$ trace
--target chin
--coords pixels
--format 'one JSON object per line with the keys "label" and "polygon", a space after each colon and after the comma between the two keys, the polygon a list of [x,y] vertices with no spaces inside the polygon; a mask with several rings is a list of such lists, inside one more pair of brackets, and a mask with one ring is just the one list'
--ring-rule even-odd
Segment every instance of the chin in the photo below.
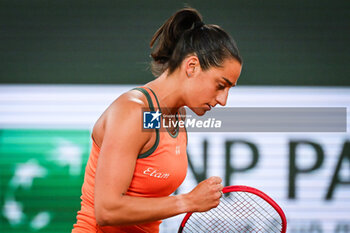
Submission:
{"label": "chin", "polygon": [[204,113],[208,112],[203,108],[189,108],[198,116],[202,116],[206,114]]}
{"label": "chin", "polygon": [[197,116],[201,116],[205,115],[205,113],[196,113]]}
{"label": "chin", "polygon": [[197,112],[195,113],[199,116],[201,116],[205,115],[206,111],[207,110],[202,109],[204,110],[199,111],[201,112]]}

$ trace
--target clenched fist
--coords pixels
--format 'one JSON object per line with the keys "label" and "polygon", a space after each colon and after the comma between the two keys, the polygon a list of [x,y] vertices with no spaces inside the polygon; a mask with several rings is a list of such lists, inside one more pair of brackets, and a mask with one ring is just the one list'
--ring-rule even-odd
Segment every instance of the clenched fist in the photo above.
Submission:
{"label": "clenched fist", "polygon": [[221,196],[222,196],[222,188],[223,190],[222,179],[219,177],[213,176],[199,183],[190,193],[186,194],[186,198],[190,207],[192,213],[193,212],[204,212],[216,207],[219,205]]}

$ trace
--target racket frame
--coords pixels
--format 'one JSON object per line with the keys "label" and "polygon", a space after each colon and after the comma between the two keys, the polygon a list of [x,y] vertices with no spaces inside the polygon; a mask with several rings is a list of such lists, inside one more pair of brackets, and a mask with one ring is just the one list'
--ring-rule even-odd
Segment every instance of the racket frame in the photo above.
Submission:
{"label": "racket frame", "polygon": [[[277,212],[280,216],[282,221],[282,226],[281,233],[286,233],[287,223],[286,217],[283,211],[277,203],[271,198],[268,195],[257,189],[252,187],[240,185],[234,185],[232,186],[228,186],[223,188],[222,192],[223,194],[233,192],[246,192],[254,194],[258,196],[270,204]],[[185,226],[188,220],[194,212],[190,212],[185,215],[185,216],[179,228],[178,233],[182,233],[183,229]]]}

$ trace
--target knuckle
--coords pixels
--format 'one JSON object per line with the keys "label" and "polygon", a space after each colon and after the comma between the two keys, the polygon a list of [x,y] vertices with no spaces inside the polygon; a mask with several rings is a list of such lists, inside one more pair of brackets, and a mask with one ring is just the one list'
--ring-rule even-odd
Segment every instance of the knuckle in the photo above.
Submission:
{"label": "knuckle", "polygon": [[216,181],[217,184],[221,184],[222,182],[222,180],[219,176],[218,178],[217,176]]}

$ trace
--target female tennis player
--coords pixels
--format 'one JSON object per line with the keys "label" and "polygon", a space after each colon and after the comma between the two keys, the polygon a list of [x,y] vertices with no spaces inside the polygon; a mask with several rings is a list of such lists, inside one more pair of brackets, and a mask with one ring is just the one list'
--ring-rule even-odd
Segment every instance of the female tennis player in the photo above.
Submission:
{"label": "female tennis player", "polygon": [[86,168],[84,182],[82,187],[81,206],[73,232],[158,232],[161,220],[181,213],[206,211],[219,205],[222,187],[220,177],[211,177],[203,181],[189,193],[169,196],[178,188],[185,178],[187,169],[187,157],[186,153],[187,135],[184,127],[174,127],[161,131],[157,129],[147,131],[143,130],[143,117],[142,113],[143,109],[153,110],[160,109],[163,115],[171,116],[172,121],[179,120],[178,116],[185,114],[183,106],[187,106],[198,115],[202,115],[218,104],[225,106],[230,87],[235,86],[241,72],[242,60],[234,41],[220,26],[204,24],[198,11],[192,8],[184,8],[175,13],[157,30],[150,43],[152,49],[152,72],[157,78],[141,87],[129,91],[123,94],[110,105],[97,121],[93,129],[92,136],[93,143],[90,156]]}

